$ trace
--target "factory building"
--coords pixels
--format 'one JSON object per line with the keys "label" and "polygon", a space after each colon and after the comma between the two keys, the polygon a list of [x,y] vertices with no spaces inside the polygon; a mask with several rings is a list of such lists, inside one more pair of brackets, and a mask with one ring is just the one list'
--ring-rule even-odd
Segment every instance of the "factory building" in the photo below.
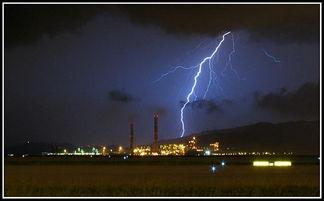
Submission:
{"label": "factory building", "polygon": [[194,135],[191,140],[188,141],[188,149],[191,150],[197,150],[197,139]]}
{"label": "factory building", "polygon": [[214,152],[218,152],[220,150],[219,143],[220,142],[215,142],[211,144],[210,145],[211,151]]}
{"label": "factory building", "polygon": [[137,156],[146,156],[151,155],[151,147],[149,146],[142,145],[144,146],[139,146],[134,148],[133,150],[133,154]]}
{"label": "factory building", "polygon": [[183,144],[163,144],[165,145],[160,145],[160,154],[163,155],[173,155],[177,156],[181,155],[185,155],[185,150],[186,146]]}

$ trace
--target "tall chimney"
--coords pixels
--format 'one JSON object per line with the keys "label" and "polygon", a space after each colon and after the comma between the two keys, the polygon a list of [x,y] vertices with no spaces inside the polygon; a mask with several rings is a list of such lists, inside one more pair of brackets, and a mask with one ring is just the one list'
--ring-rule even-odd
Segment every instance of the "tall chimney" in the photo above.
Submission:
{"label": "tall chimney", "polygon": [[156,112],[154,115],[154,136],[153,147],[152,151],[154,152],[158,152],[158,115]]}
{"label": "tall chimney", "polygon": [[134,141],[134,124],[132,121],[130,124],[130,153],[134,152],[133,151]]}

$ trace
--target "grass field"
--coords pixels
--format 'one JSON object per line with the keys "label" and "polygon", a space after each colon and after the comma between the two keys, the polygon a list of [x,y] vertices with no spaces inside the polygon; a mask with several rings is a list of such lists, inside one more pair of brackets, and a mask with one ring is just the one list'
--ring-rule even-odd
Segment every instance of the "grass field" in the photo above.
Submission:
{"label": "grass field", "polygon": [[[320,191],[319,182],[319,164],[304,164],[294,165],[290,167],[254,167],[248,164],[228,164],[223,167],[219,166],[214,174],[210,171],[211,159],[186,159],[184,164],[175,159],[153,163],[158,160],[139,161],[133,160],[127,161],[117,160],[113,161],[96,159],[95,161],[88,160],[82,161],[75,159],[57,159],[45,158],[47,159],[33,158],[27,159],[15,159],[5,163],[5,196],[108,196],[198,196],[235,196],[319,196]],[[190,164],[191,160],[196,161]]]}

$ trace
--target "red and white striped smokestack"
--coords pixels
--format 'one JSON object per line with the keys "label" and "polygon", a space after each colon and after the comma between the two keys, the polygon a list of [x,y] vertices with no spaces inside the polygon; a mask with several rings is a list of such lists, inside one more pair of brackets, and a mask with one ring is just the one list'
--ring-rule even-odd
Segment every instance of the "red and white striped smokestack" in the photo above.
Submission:
{"label": "red and white striped smokestack", "polygon": [[154,136],[153,147],[152,151],[156,153],[158,152],[158,115],[156,112],[154,115]]}

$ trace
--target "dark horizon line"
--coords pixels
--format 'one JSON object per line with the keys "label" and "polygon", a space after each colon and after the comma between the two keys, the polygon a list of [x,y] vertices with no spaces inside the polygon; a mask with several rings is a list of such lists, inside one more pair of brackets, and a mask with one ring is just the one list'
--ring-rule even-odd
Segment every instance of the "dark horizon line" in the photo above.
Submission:
{"label": "dark horizon line", "polygon": [[[319,122],[319,119],[316,119],[312,120],[302,120],[284,121],[276,123],[275,123],[268,121],[260,121],[255,123],[242,125],[243,126],[238,126],[220,129],[205,130],[197,132],[194,132],[190,134],[183,137],[179,137],[163,139],[158,140],[158,143],[165,141],[181,139],[185,139],[192,136],[200,136],[204,135],[209,132],[214,131],[224,131],[228,130],[241,128],[255,125],[260,124],[270,124],[275,125],[289,123],[310,122]],[[103,144],[95,144],[91,143],[85,144],[79,144],[68,142],[63,142],[57,141],[53,142],[41,141],[31,141],[27,140],[23,142],[18,142],[11,145],[6,145],[6,143],[4,143],[4,147],[8,148],[9,147],[25,144],[31,143],[32,144],[45,144],[53,146],[67,145],[76,146],[119,146],[122,144],[115,144],[117,143],[107,145]],[[152,139],[152,142],[137,145],[137,146],[146,145],[150,145],[154,143]]]}

